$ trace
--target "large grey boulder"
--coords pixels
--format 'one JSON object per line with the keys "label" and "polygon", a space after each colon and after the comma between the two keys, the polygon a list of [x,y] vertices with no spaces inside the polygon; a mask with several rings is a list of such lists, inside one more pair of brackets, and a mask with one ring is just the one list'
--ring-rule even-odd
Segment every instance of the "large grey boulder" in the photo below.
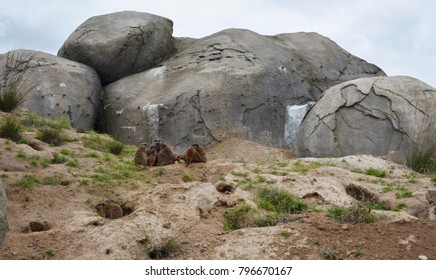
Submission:
{"label": "large grey boulder", "polygon": [[58,56],[86,64],[94,68],[100,76],[102,83],[107,84],[126,76],[146,70],[155,66],[173,51],[172,28],[173,24],[171,20],[158,16],[146,13],[130,11],[119,12],[92,17],[80,25],[68,38],[58,52]]}
{"label": "large grey boulder", "polygon": [[0,247],[1,249],[7,230],[8,232],[7,212],[7,201],[6,194],[1,178],[0,181]]}
{"label": "large grey boulder", "polygon": [[391,159],[404,162],[411,156],[415,147],[424,152],[432,147],[436,147],[436,89],[416,79],[405,76],[362,78],[342,83],[327,90],[316,104],[307,114],[298,131],[296,145],[297,155],[303,157],[338,157],[357,154],[367,154],[377,156],[388,155]]}
{"label": "large grey boulder", "polygon": [[122,141],[135,144],[145,141],[150,141],[157,136],[172,144],[179,152],[192,142],[197,142],[206,146],[216,143],[228,137],[239,137],[274,146],[285,147],[284,132],[287,106],[317,100],[323,91],[332,86],[347,80],[361,77],[385,75],[379,68],[350,54],[329,39],[314,33],[300,33],[271,36],[263,36],[247,30],[229,29],[198,40],[177,40],[177,47],[180,51],[157,67],[122,79],[105,87],[102,96],[102,114],[101,129]]}
{"label": "large grey boulder", "polygon": [[0,56],[0,84],[4,90],[16,81],[20,82],[18,87],[20,94],[25,94],[23,106],[27,108],[32,112],[55,119],[62,118],[68,119],[75,128],[89,129],[94,127],[99,109],[101,86],[99,78],[96,72],[88,66],[49,54],[37,51],[27,50],[14,50],[4,55]]}

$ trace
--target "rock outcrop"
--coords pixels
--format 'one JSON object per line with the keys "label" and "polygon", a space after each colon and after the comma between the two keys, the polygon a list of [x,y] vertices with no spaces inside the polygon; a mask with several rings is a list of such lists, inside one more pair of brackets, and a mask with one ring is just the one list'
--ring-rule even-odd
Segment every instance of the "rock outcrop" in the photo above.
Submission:
{"label": "rock outcrop", "polygon": [[158,135],[178,150],[182,150],[193,142],[206,146],[216,143],[228,137],[239,137],[274,146],[285,147],[284,130],[287,106],[317,100],[323,91],[341,82],[362,77],[386,75],[380,68],[352,55],[327,38],[315,33],[282,34],[275,36],[263,36],[247,30],[229,29],[198,40],[176,40],[178,52],[155,68],[124,78],[105,87],[102,96],[103,103],[102,110],[101,129],[122,141],[134,144],[149,142]]}
{"label": "rock outcrop", "polygon": [[173,24],[171,20],[151,14],[131,11],[126,11],[92,17],[79,26],[69,37],[58,52],[58,56],[86,64],[94,68],[99,75],[103,84],[107,84],[115,81],[123,77],[149,69],[155,66],[164,58],[170,54],[173,50],[172,28]]}
{"label": "rock outcrop", "polygon": [[346,82],[328,89],[306,116],[299,129],[296,144],[297,155],[303,157],[338,157],[359,154],[368,154],[376,156],[388,155],[391,159],[404,162],[413,153],[413,149],[417,148],[424,152],[432,147],[436,147],[436,141],[434,137],[436,133],[436,89],[414,78],[403,76],[389,77],[364,78]]}
{"label": "rock outcrop", "polygon": [[7,201],[6,194],[1,178],[0,181],[0,248],[2,247],[3,241],[8,230],[7,213]]}
{"label": "rock outcrop", "polygon": [[19,81],[19,93],[24,95],[24,101],[23,106],[32,112],[46,117],[55,118],[64,118],[70,120],[73,127],[84,129],[86,130],[94,127],[99,109],[101,86],[99,78],[95,71],[88,66],[72,61],[42,52],[27,50],[14,50],[4,55],[0,56],[0,80],[3,86],[14,81]]}

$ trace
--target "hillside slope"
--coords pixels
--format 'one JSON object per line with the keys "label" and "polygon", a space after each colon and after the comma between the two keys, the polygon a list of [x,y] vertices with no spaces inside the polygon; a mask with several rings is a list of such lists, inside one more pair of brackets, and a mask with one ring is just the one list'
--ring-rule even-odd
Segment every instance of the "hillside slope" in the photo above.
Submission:
{"label": "hillside slope", "polygon": [[[6,189],[9,202],[8,217],[10,229],[0,252],[0,259],[145,259],[156,258],[189,259],[401,259],[436,258],[436,226],[434,208],[430,204],[432,191],[436,191],[435,179],[415,173],[404,166],[370,156],[353,156],[330,159],[296,159],[291,151],[273,148],[239,139],[228,139],[207,150],[208,162],[186,166],[182,163],[162,167],[138,168],[133,163],[134,146],[126,146],[118,156],[108,152],[114,143],[110,137],[92,132],[80,133],[64,126],[60,131],[62,141],[59,146],[50,145],[40,140],[42,128],[62,126],[62,122],[47,121],[23,111],[19,118],[25,125],[21,144],[0,137],[0,176]],[[333,206],[355,206],[359,200],[366,205],[370,204],[377,221],[373,223],[342,223],[327,216]],[[264,189],[282,191],[292,194],[308,207],[293,214],[273,210],[262,201],[260,194]],[[95,209],[98,204],[108,199],[121,205],[125,215],[117,219],[107,219]],[[221,193],[215,187],[220,181],[236,187],[234,191]],[[0,113],[0,124],[9,114]],[[230,224],[236,216],[237,224]]]}

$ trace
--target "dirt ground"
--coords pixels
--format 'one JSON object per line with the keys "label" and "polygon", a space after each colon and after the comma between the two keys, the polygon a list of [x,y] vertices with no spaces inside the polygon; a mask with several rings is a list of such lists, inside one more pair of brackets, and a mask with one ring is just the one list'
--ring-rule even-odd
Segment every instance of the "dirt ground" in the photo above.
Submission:
{"label": "dirt ground", "polygon": [[[159,257],[173,259],[388,259],[394,260],[436,259],[436,225],[434,207],[428,197],[436,188],[430,177],[417,174],[405,167],[382,159],[369,156],[353,156],[337,159],[295,159],[291,151],[273,148],[239,139],[228,139],[207,151],[208,162],[185,166],[183,162],[168,166],[139,169],[132,165],[132,151],[118,156],[85,147],[83,142],[90,135],[63,128],[63,133],[70,136],[70,141],[58,146],[51,146],[36,139],[37,130],[24,132],[24,136],[32,144],[18,144],[0,137],[0,176],[6,189],[9,202],[8,217],[10,228],[0,253],[0,259],[149,259],[154,257],[153,250],[164,244],[174,244],[172,251]],[[301,214],[294,214],[291,219],[273,226],[259,227],[247,227],[231,231],[224,230],[225,213],[244,203],[258,209],[256,191],[262,187],[286,190],[306,202],[309,208]],[[400,205],[397,211],[377,210],[372,211],[379,219],[374,223],[341,223],[327,216],[328,209],[335,205],[349,206],[359,198],[349,190],[356,189],[392,209]],[[96,211],[96,205],[108,199],[123,206],[124,217],[109,220]],[[215,187],[219,181],[235,186],[235,191],[224,193],[218,192]],[[364,173],[369,168],[386,171],[386,175],[382,178]],[[64,156],[64,162],[54,163],[55,154]],[[401,195],[404,189],[410,192],[406,197]]]}

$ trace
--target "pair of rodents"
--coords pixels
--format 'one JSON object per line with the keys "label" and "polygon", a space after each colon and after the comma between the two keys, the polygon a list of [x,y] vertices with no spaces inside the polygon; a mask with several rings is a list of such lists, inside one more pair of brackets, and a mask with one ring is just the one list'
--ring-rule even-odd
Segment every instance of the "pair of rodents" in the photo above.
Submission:
{"label": "pair of rodents", "polygon": [[185,150],[183,154],[184,155],[179,155],[178,158],[179,159],[183,160],[186,164],[187,167],[190,163],[198,163],[202,162],[206,163],[207,161],[206,153],[204,149],[205,148],[203,148],[197,144],[193,144]]}
{"label": "pair of rodents", "polygon": [[175,153],[169,145],[165,143],[159,138],[156,138],[153,142],[149,147],[147,143],[141,143],[139,148],[135,155],[134,160],[135,164],[143,166],[160,166],[172,164],[177,161],[183,160],[186,164],[186,166],[193,162],[207,162],[206,153],[204,149],[200,146],[198,144],[194,144],[187,148],[184,153],[180,155]]}

